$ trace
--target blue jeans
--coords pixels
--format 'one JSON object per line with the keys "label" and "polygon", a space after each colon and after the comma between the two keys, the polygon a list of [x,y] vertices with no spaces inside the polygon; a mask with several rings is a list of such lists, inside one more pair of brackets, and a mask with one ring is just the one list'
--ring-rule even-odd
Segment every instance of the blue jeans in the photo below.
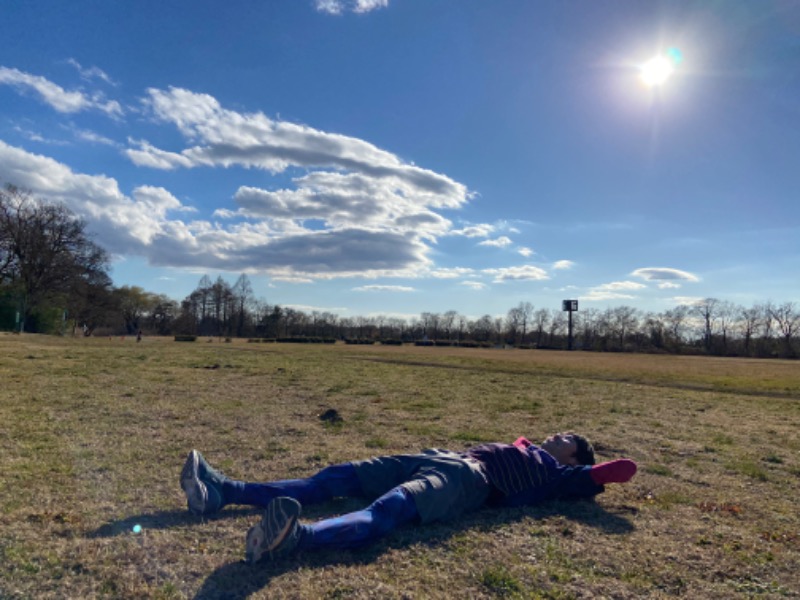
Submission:
{"label": "blue jeans", "polygon": [[[328,548],[341,549],[357,547],[373,542],[397,528],[414,520],[419,517],[414,500],[403,488],[396,487],[381,496],[364,509],[301,526],[303,532],[298,548],[306,550]],[[359,497],[365,495],[354,466],[348,463],[326,467],[309,478],[260,483],[248,483],[228,480],[222,487],[226,503],[265,506],[273,499],[280,496],[292,497],[304,505],[324,502],[337,497]]]}

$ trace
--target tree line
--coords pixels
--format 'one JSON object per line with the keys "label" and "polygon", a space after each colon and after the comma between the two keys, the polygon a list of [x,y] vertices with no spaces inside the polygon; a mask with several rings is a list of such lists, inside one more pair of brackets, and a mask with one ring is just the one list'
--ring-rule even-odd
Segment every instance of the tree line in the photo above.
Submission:
{"label": "tree line", "polygon": [[[81,335],[118,335],[122,334],[189,335],[267,339],[343,339],[370,342],[422,342],[453,344],[509,345],[522,348],[563,349],[570,345],[566,313],[557,308],[536,307],[530,302],[522,302],[502,316],[485,315],[473,319],[451,310],[443,313],[424,312],[410,319],[387,316],[341,317],[328,311],[302,311],[256,299],[248,275],[240,275],[233,286],[220,277],[213,281],[207,276],[202,277],[194,291],[180,302],[135,286],[114,287],[109,274],[109,255],[87,236],[86,224],[62,205],[42,202],[12,185],[0,190],[0,329],[19,331]],[[759,357],[797,357],[800,311],[794,302],[767,302],[748,307],[713,298],[707,299],[654,314],[627,305],[605,309],[589,308],[573,313],[572,348],[593,351],[688,353]]]}

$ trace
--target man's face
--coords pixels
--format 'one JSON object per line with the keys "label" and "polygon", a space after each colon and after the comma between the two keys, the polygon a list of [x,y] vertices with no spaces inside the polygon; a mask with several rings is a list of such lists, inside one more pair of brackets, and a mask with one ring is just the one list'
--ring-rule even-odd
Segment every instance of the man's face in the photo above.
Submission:
{"label": "man's face", "polygon": [[559,463],[569,466],[575,466],[578,464],[575,455],[577,451],[577,445],[573,435],[569,434],[559,433],[549,437],[543,441],[540,447],[556,459]]}

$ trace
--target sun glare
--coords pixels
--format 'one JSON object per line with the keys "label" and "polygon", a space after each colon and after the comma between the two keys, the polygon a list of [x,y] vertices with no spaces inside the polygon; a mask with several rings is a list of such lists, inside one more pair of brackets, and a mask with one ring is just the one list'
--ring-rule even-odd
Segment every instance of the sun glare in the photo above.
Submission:
{"label": "sun glare", "polygon": [[662,85],[667,81],[674,71],[674,67],[671,60],[663,56],[656,56],[640,66],[640,77],[644,84],[650,87]]}
{"label": "sun glare", "polygon": [[683,54],[677,47],[671,47],[663,54],[659,54],[643,64],[639,67],[640,77],[643,83],[649,87],[654,87],[663,85],[671,76],[683,59]]}

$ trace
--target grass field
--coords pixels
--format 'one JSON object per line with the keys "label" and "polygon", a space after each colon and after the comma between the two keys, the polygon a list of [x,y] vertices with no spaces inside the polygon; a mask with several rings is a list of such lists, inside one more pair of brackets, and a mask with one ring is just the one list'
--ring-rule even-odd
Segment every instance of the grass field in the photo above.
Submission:
{"label": "grass field", "polygon": [[[165,339],[68,339],[0,334],[0,598],[23,598],[771,598],[800,597],[800,363],[692,357],[402,347],[314,346],[212,342],[179,343]],[[356,552],[308,553],[286,561],[250,567],[242,563],[245,531],[258,519],[259,511],[239,506],[205,519],[189,515],[177,479],[187,451],[195,446],[231,477],[254,480],[304,476],[329,463],[431,447],[459,449],[485,441],[512,441],[520,434],[540,441],[548,432],[579,430],[594,441],[601,460],[627,456],[639,462],[639,472],[630,484],[611,486],[593,502],[555,502],[531,508],[479,511],[454,524],[403,529],[375,546]],[[358,508],[358,502],[341,500],[305,511],[311,519]],[[344,419],[339,425],[323,422],[318,415],[334,407]]]}

